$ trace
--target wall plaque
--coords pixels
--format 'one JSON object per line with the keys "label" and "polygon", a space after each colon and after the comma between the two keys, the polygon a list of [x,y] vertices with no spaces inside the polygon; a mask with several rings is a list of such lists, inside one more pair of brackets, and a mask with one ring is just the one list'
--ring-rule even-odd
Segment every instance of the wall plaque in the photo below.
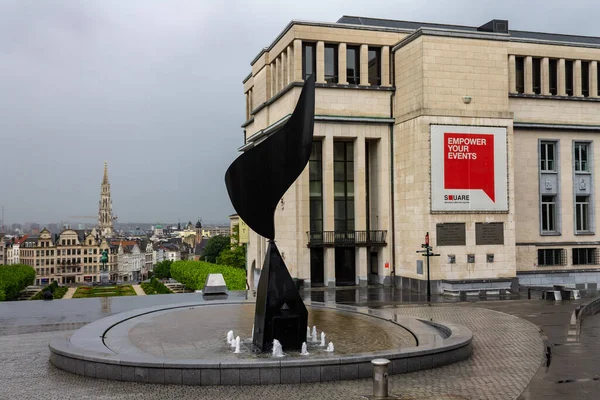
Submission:
{"label": "wall plaque", "polygon": [[436,225],[437,246],[462,246],[466,245],[466,232],[465,223],[442,223]]}
{"label": "wall plaque", "polygon": [[493,223],[476,223],[476,245],[504,245],[504,231],[502,222],[495,222]]}

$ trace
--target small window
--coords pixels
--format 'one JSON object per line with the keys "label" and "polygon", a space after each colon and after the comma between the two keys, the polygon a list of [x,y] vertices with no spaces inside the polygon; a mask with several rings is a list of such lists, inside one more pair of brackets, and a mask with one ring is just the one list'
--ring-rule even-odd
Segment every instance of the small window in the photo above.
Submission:
{"label": "small window", "polygon": [[542,228],[542,232],[556,232],[556,196],[542,196],[541,215]]}
{"label": "small window", "polygon": [[353,46],[348,46],[346,54],[347,58],[346,60],[347,62],[347,80],[349,84],[353,84],[357,85],[360,84],[360,51],[359,47]]}
{"label": "small window", "polygon": [[574,153],[575,171],[582,172],[589,172],[588,153],[588,143],[574,143]]}
{"label": "small window", "polygon": [[557,95],[558,93],[558,60],[556,59],[550,59],[549,62],[549,90],[551,95]]}
{"label": "small window", "polygon": [[599,265],[598,258],[598,253],[596,248],[572,248],[573,265]]}
{"label": "small window", "polygon": [[516,57],[516,87],[517,93],[524,93],[525,86],[524,73],[525,73],[524,68],[524,57]]}
{"label": "small window", "polygon": [[489,263],[493,263],[494,261],[494,254],[487,254],[486,257],[486,261]]}
{"label": "small window", "polygon": [[456,256],[454,254],[450,254],[449,256],[448,254],[448,263],[451,264],[455,264],[456,262]]}
{"label": "small window", "polygon": [[581,63],[581,79],[582,95],[585,97],[589,97],[590,94],[589,89],[589,62],[583,61]]}
{"label": "small window", "polygon": [[475,254],[467,254],[467,263],[475,263]]}
{"label": "small window", "polygon": [[328,83],[338,83],[338,50],[336,45],[325,45],[324,51],[325,65],[325,81]]}
{"label": "small window", "polygon": [[381,85],[381,52],[379,48],[368,48],[368,74],[369,84],[372,86],[377,86]]}
{"label": "small window", "polygon": [[576,196],[576,232],[590,232],[589,216],[589,196]]}
{"label": "small window", "polygon": [[565,87],[567,96],[573,96],[574,77],[573,72],[573,66],[574,62],[571,60],[566,60],[565,63]]}
{"label": "small window", "polygon": [[303,78],[305,81],[308,77],[316,72],[316,47],[314,43],[303,43]]}
{"label": "small window", "polygon": [[553,172],[556,171],[556,142],[540,142],[540,167],[541,171],[549,171]]}
{"label": "small window", "polygon": [[566,249],[538,249],[538,266],[562,266],[566,265]]}
{"label": "small window", "polygon": [[541,59],[539,58],[533,58],[532,63],[532,74],[533,92],[538,95],[541,94]]}

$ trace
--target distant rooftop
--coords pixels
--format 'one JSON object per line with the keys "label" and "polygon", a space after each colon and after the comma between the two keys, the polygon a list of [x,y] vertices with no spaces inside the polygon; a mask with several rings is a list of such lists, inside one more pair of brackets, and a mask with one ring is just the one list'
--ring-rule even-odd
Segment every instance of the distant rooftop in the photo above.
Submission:
{"label": "distant rooftop", "polygon": [[[420,28],[448,29],[453,30],[471,31],[476,32],[486,31],[488,29],[483,29],[487,24],[480,27],[459,25],[430,23],[398,20],[384,19],[343,15],[337,22],[337,24],[344,24],[370,26],[382,28],[387,28],[409,30],[416,30]],[[575,43],[595,45],[600,45],[600,37],[573,35],[554,33],[547,33],[527,31],[513,30],[507,30],[510,37],[531,40],[570,43]],[[497,22],[503,20],[493,20]],[[506,26],[508,29],[508,20]]]}

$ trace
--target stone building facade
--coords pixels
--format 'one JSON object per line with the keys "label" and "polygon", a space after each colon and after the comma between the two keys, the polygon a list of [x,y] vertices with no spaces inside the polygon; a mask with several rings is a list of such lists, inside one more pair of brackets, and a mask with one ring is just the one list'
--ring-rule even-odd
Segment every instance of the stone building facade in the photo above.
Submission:
{"label": "stone building facade", "polygon": [[[256,145],[290,117],[306,76],[316,74],[315,140],[309,165],[282,199],[276,213],[276,240],[291,274],[314,286],[389,284],[424,291],[427,273],[420,250],[427,237],[439,256],[432,259],[430,272],[436,292],[464,289],[507,289],[517,282],[536,285],[564,284],[593,287],[600,281],[595,196],[600,170],[594,161],[600,154],[600,146],[593,145],[600,128],[599,78],[600,38],[509,30],[507,20],[493,20],[481,26],[457,26],[344,16],[335,23],[291,22],[251,63],[251,73],[243,80],[246,102],[243,151]],[[250,283],[263,261],[267,241],[251,233],[248,249],[248,278]]]}

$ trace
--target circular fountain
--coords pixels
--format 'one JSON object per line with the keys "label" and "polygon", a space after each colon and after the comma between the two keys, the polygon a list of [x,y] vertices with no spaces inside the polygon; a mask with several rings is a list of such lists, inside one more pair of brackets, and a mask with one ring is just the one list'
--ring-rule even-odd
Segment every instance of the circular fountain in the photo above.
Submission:
{"label": "circular fountain", "polygon": [[114,315],[91,323],[75,332],[70,338],[53,340],[50,344],[51,362],[58,368],[78,374],[95,378],[154,383],[201,385],[228,385],[298,383],[365,378],[372,375],[372,358],[386,358],[391,360],[390,374],[396,374],[436,367],[467,358],[471,352],[472,332],[465,327],[453,324],[442,325],[409,317],[398,316],[385,311],[345,306],[328,307],[318,303],[307,303],[309,314],[308,324],[313,328],[299,352],[278,347],[272,353],[257,352],[252,343],[254,302],[226,302],[218,304],[204,302],[152,307]]}

